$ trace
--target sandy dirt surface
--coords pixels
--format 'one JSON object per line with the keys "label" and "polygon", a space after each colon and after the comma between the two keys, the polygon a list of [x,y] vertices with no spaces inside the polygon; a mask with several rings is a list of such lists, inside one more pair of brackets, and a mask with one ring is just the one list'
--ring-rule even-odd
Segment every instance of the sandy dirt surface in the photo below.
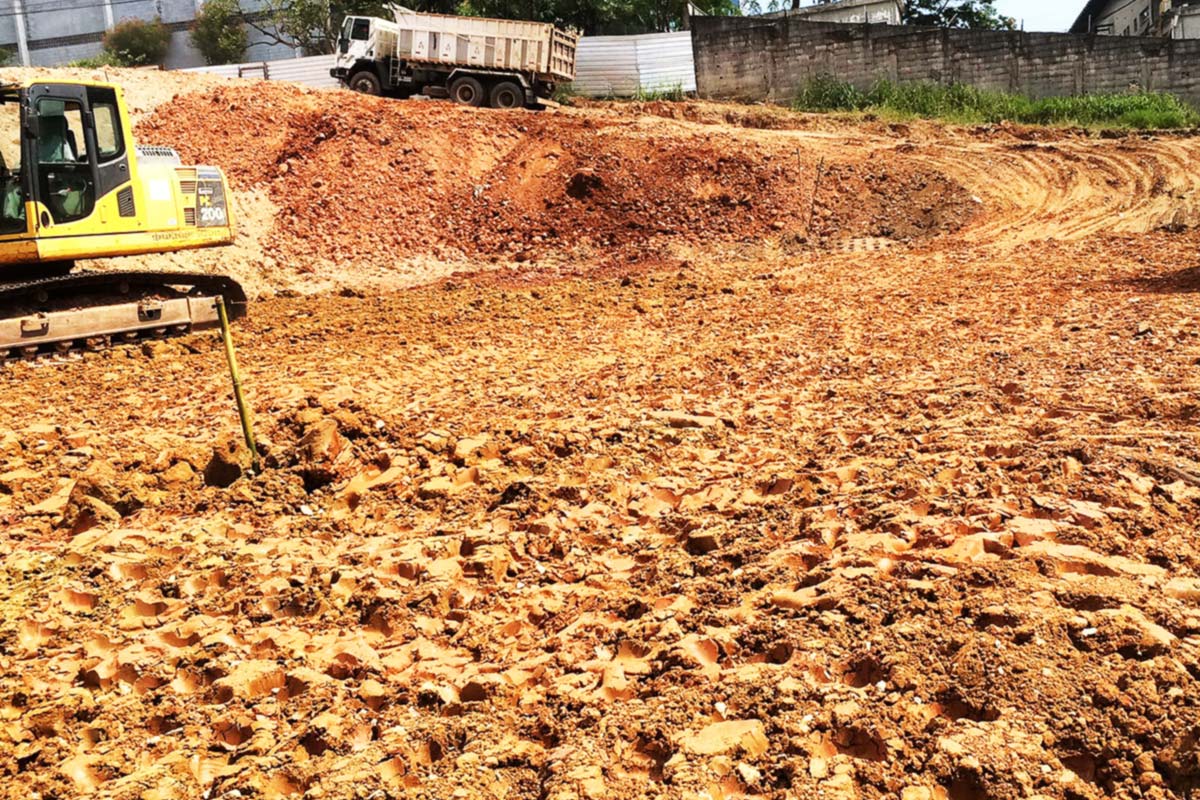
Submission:
{"label": "sandy dirt surface", "polygon": [[[236,188],[272,204],[225,262],[261,296],[235,334],[265,458],[262,475],[247,475],[221,349],[212,334],[9,365],[0,376],[0,599],[0,794],[13,797],[612,798],[1193,798],[1200,790],[1200,455],[1197,451],[1200,259],[1200,139],[1177,136],[1093,138],[1076,132],[857,123],[698,103],[513,114],[231,85],[175,98],[140,120],[140,134],[227,169]],[[208,253],[174,257],[184,267],[220,268]]]}

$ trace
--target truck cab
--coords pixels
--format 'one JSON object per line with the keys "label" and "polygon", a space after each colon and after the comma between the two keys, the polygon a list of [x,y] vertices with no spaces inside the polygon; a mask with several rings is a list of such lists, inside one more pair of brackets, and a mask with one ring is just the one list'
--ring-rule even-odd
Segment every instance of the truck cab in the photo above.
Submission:
{"label": "truck cab", "polygon": [[379,21],[369,17],[346,16],[340,33],[334,66],[330,74],[352,89],[367,94],[378,95],[383,93],[384,79],[376,67],[376,62],[385,58],[389,55],[380,51],[378,36],[379,28],[373,23]]}

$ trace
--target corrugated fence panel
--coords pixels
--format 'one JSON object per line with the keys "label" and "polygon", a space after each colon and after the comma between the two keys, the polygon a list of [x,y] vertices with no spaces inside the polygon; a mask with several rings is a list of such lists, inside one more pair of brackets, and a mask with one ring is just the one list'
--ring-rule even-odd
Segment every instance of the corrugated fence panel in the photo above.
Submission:
{"label": "corrugated fence panel", "polygon": [[576,76],[572,86],[579,94],[595,97],[630,95],[636,94],[639,86],[636,42],[634,36],[598,36],[580,38],[576,54]]}
{"label": "corrugated fence panel", "polygon": [[329,74],[334,65],[334,56],[318,56],[312,57],[269,62],[269,79],[290,81],[316,88],[336,88],[340,83]]}
{"label": "corrugated fence panel", "polygon": [[692,44],[690,30],[670,33],[636,36],[636,43],[639,79],[642,89],[649,91],[679,88],[686,92],[695,92],[696,86]]}
{"label": "corrugated fence panel", "polygon": [[316,88],[335,88],[340,84],[328,74],[334,63],[334,55],[321,55],[294,59],[192,68],[183,71],[217,74],[224,77],[265,78],[288,81]]}
{"label": "corrugated fence panel", "polygon": [[696,83],[690,31],[629,36],[598,36],[581,38],[578,44],[576,78],[572,86],[580,94],[595,97],[636,95],[639,90],[650,91],[679,88],[685,91],[695,91]]}
{"label": "corrugated fence panel", "polygon": [[223,77],[239,77],[238,69],[240,65],[229,65],[209,66],[183,69],[179,71],[196,72],[202,72],[219,75]]}

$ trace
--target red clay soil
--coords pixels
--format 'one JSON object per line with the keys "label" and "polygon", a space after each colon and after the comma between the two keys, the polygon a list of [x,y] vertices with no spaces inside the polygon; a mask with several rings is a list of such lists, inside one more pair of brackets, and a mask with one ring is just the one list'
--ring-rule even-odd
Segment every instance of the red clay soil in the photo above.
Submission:
{"label": "red clay soil", "polygon": [[[442,103],[404,103],[346,94],[248,86],[180,96],[141,124],[138,133],[143,141],[170,142],[186,160],[222,165],[238,189],[265,188],[280,210],[267,248],[277,256],[318,265],[348,261],[385,267],[418,253],[447,258],[530,261],[655,252],[675,240],[699,247],[714,241],[754,241],[766,235],[793,234],[817,239],[867,236],[922,237],[958,228],[973,211],[968,192],[950,178],[917,164],[864,161],[853,153],[840,160],[789,146],[786,141],[752,141],[712,129],[660,131],[625,116],[510,112],[465,109]],[[223,125],[210,124],[218,113]]]}

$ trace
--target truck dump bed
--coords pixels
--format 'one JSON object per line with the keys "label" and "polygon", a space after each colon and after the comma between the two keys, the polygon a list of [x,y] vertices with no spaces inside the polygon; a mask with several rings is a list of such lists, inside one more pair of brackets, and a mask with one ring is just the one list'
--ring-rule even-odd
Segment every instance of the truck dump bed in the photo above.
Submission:
{"label": "truck dump bed", "polygon": [[[384,41],[382,46],[399,60],[493,69],[518,70],[535,73],[539,79],[551,82],[569,82],[574,79],[577,35],[560,30],[548,23],[454,16],[396,10],[395,42]],[[383,39],[390,39],[394,31],[379,31]]]}

